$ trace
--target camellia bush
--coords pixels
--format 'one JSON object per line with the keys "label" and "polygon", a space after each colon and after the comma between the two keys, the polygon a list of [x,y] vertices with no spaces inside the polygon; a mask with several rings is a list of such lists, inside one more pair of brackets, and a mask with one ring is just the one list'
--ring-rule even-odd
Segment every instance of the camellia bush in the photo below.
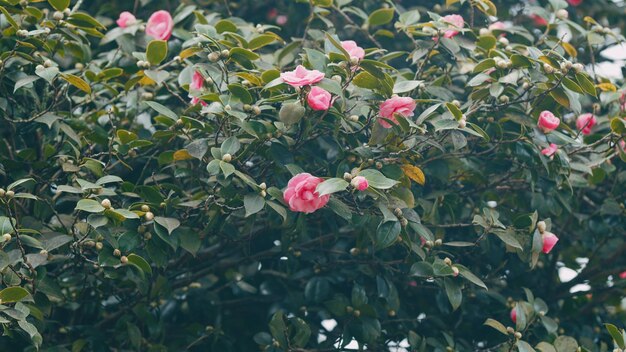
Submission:
{"label": "camellia bush", "polygon": [[250,1],[166,1],[0,0],[0,315],[2,351],[409,351],[598,352],[624,349],[626,269],[626,87],[618,72],[613,77],[599,72],[606,48],[623,48],[626,8],[623,2],[604,0],[495,1],[490,0],[404,1],[352,0]]}

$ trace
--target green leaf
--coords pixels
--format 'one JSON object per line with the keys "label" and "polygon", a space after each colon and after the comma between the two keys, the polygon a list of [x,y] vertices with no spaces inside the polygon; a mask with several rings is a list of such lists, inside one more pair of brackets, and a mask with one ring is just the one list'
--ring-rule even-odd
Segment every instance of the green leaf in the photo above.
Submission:
{"label": "green leaf", "polygon": [[490,318],[488,318],[483,324],[491,327],[495,329],[501,333],[508,336],[508,332],[505,326],[501,323],[500,322]]}
{"label": "green leaf", "polygon": [[400,222],[396,221],[388,221],[380,224],[379,225],[376,231],[375,245],[377,249],[382,249],[390,246],[396,241],[399,236],[401,231],[401,227]]}
{"label": "green leaf", "polygon": [[174,230],[177,229],[180,225],[180,221],[177,219],[173,218],[156,216],[154,219],[155,222],[167,229],[169,235],[171,235]]}
{"label": "green leaf", "polygon": [[391,179],[390,179],[383,175],[380,171],[373,169],[366,169],[359,172],[359,176],[362,176],[366,178],[370,187],[381,189],[388,189],[392,187],[399,182]]}
{"label": "green leaf", "polygon": [[[10,13],[2,6],[0,6],[0,12],[2,12],[9,23],[14,29],[18,30],[21,28],[20,27],[17,22],[13,19]],[[18,88],[16,83],[16,87],[15,90],[19,89]]]}
{"label": "green leaf", "polygon": [[93,213],[99,213],[105,210],[105,208],[98,202],[94,200],[90,199],[83,199],[79,200],[75,208],[75,210],[80,210]]}
{"label": "green leaf", "polygon": [[153,101],[146,101],[145,103],[153,109],[155,110],[162,115],[166,116],[175,121],[178,119],[178,115],[168,108],[161,104]]}
{"label": "green leaf", "polygon": [[499,237],[502,241],[511,246],[518,249],[523,250],[523,249],[521,245],[517,239],[513,236],[512,231],[507,229],[508,230],[495,230],[491,232],[495,234],[495,235]]}
{"label": "green leaf", "polygon": [[518,340],[516,343],[517,349],[518,347],[518,352],[536,352],[534,348],[526,342],[522,340]]}
{"label": "green leaf", "polygon": [[233,136],[232,136],[223,141],[220,148],[222,155],[227,154],[229,154],[234,155],[240,148],[240,143],[237,137]]}
{"label": "green leaf", "polygon": [[622,349],[626,348],[626,346],[622,332],[614,325],[612,324],[606,323],[604,324],[609,333],[617,345]]}
{"label": "green leaf", "polygon": [[91,88],[88,83],[81,78],[77,76],[70,74],[62,74],[61,77],[62,78],[72,85],[88,94],[92,93],[91,92]]}
{"label": "green leaf", "polygon": [[149,263],[142,257],[136,254],[131,254],[127,255],[128,263],[134,265],[145,273],[152,275],[152,269]]}
{"label": "green leaf", "polygon": [[316,190],[319,194],[321,196],[338,192],[343,191],[348,187],[349,183],[341,178],[330,178],[321,183],[317,186]]}
{"label": "green leaf", "polygon": [[232,93],[234,97],[236,97],[244,103],[249,104],[253,102],[253,100],[252,96],[247,88],[242,85],[238,83],[228,84],[228,90]]}
{"label": "green leaf", "polygon": [[620,135],[626,132],[626,120],[622,118],[616,117],[610,120],[610,127],[613,132]]}
{"label": "green leaf", "polygon": [[287,347],[287,337],[286,339],[287,328],[283,316],[283,312],[279,310],[273,315],[269,325],[270,332],[276,341],[282,346]]}
{"label": "green leaf", "polygon": [[375,89],[380,88],[380,81],[375,77],[369,73],[365,71],[363,71],[356,75],[353,80],[352,83],[358,87],[368,89]]}
{"label": "green leaf", "polygon": [[368,18],[368,25],[373,26],[383,25],[391,22],[394,16],[394,8],[383,8],[375,11],[370,14]]}
{"label": "green leaf", "polygon": [[30,297],[30,293],[24,288],[17,286],[10,287],[3,289],[0,293],[0,300],[1,304],[11,303],[18,302],[29,297]]}
{"label": "green leaf", "polygon": [[597,94],[595,86],[592,81],[590,81],[587,75],[581,72],[580,73],[576,73],[576,79],[579,84],[584,91],[588,94],[592,96],[597,97]]}
{"label": "green leaf", "polygon": [[434,273],[432,265],[428,262],[422,261],[423,262],[419,262],[415,263],[411,266],[410,273],[411,276],[426,277],[433,277]]}
{"label": "green leaf", "polygon": [[158,65],[166,58],[168,53],[168,49],[167,42],[162,40],[153,40],[149,42],[146,51],[146,57],[150,64],[154,65]]}
{"label": "green leaf", "polygon": [[225,178],[227,178],[232,174],[235,172],[235,167],[231,164],[223,161],[219,161],[219,166],[223,173]]}
{"label": "green leaf", "polygon": [[475,275],[465,267],[461,265],[457,265],[458,270],[459,268],[460,275],[469,281],[480,287],[481,287],[487,290],[488,289],[486,285],[480,278]]}
{"label": "green leaf", "polygon": [[257,213],[263,209],[265,205],[265,199],[257,194],[248,194],[244,196],[245,217],[247,217],[256,213]]}
{"label": "green leaf", "polygon": [[411,91],[419,86],[423,81],[412,80],[408,80],[406,81],[396,82],[394,85],[393,89],[393,93],[398,94],[407,92]]}
{"label": "green leaf", "polygon": [[557,351],[558,352],[576,352],[579,346],[577,342],[574,338],[567,336],[558,336],[554,342],[555,343],[553,343]]}
{"label": "green leaf", "polygon": [[462,115],[463,115],[462,111],[454,104],[450,103],[446,103],[445,105],[446,107],[454,117],[457,121],[462,119]]}
{"label": "green leaf", "polygon": [[69,7],[70,3],[70,0],[48,0],[48,1],[53,8],[58,11],[62,11]]}
{"label": "green leaf", "polygon": [[459,282],[459,280],[451,277],[444,277],[444,285],[447,296],[454,310],[458,309],[462,302],[462,294],[461,285]]}

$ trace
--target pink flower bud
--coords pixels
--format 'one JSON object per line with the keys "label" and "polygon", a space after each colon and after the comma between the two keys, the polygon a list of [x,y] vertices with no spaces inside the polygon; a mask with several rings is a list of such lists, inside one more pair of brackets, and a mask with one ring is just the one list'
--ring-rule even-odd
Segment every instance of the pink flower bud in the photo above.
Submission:
{"label": "pink flower bud", "polygon": [[578,130],[582,131],[583,134],[586,135],[590,134],[591,132],[592,127],[596,125],[597,121],[596,117],[593,114],[589,113],[585,113],[587,114],[582,114],[577,118],[576,122],[576,126]]}
{"label": "pink flower bud", "polygon": [[353,178],[352,177],[351,183],[357,190],[362,191],[366,190],[369,186],[369,184],[366,178],[362,176],[357,176]]}
{"label": "pink flower bud", "polygon": [[[450,24],[455,28],[459,28],[459,29],[464,27],[464,20],[462,16],[455,14],[451,14],[453,15],[449,15],[442,17],[443,21]],[[447,38],[451,38],[457,35],[458,35],[459,31],[455,29],[449,29],[444,32],[444,37]]]}
{"label": "pink flower bud", "polygon": [[510,317],[513,323],[516,323],[517,317],[516,308],[513,308],[510,312]]}
{"label": "pink flower bud", "polygon": [[119,27],[124,28],[128,27],[130,25],[134,24],[136,21],[136,17],[131,13],[127,11],[125,11],[121,13],[117,21],[115,22],[117,23]]}
{"label": "pink flower bud", "polygon": [[194,71],[194,73],[192,77],[192,80],[189,86],[190,90],[200,90],[203,88],[204,80],[203,76],[197,71]]}
{"label": "pink flower bud", "polygon": [[558,148],[558,147],[556,144],[552,143],[550,143],[549,147],[547,147],[541,150],[541,153],[546,156],[552,158],[555,153],[557,152]]}
{"label": "pink flower bud", "polygon": [[540,236],[542,236],[543,244],[543,253],[547,254],[551,252],[551,251],[558,241],[559,239],[555,234],[546,231]]}
{"label": "pink flower bud", "polygon": [[309,105],[313,110],[324,111],[329,109],[331,105],[331,94],[327,91],[322,88],[315,86],[310,91],[307,96],[307,101]]}
{"label": "pink flower bud", "polygon": [[538,121],[538,126],[544,133],[548,133],[558,127],[560,123],[560,119],[557,117],[551,112],[546,110],[540,113]]}

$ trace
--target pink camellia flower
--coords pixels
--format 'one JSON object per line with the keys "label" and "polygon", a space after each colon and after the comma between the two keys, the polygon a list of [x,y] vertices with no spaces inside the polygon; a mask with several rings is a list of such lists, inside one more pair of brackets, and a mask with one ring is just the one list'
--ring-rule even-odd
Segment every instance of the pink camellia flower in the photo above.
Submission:
{"label": "pink camellia flower", "polygon": [[517,317],[516,308],[513,308],[510,312],[510,317],[513,323],[516,323]]}
{"label": "pink camellia flower", "polygon": [[568,3],[573,6],[578,6],[584,1],[582,0],[567,0]]}
{"label": "pink camellia flower", "polygon": [[369,186],[369,184],[366,178],[362,176],[357,176],[353,178],[352,177],[351,183],[357,190],[362,191],[366,190]]}
{"label": "pink camellia flower", "polygon": [[557,117],[551,112],[546,110],[540,113],[538,121],[538,126],[544,133],[548,133],[558,127],[560,123],[560,119]]}
{"label": "pink camellia flower", "polygon": [[161,40],[168,40],[171,36],[174,24],[173,20],[169,12],[164,10],[160,10],[153,13],[150,17],[146,25],[146,34],[156,39]]}
{"label": "pink camellia flower", "polygon": [[619,276],[620,279],[626,279],[626,271],[624,271],[620,273]]}
{"label": "pink camellia flower", "polygon": [[197,71],[195,71],[192,77],[192,80],[190,84],[189,88],[193,90],[200,90],[203,88],[204,80],[203,76]]}
{"label": "pink camellia flower", "polygon": [[[463,28],[464,26],[464,20],[462,16],[455,14],[451,15],[449,15],[442,17],[442,20],[452,25],[457,28]],[[449,29],[444,32],[444,37],[447,38],[451,38],[459,34],[459,31],[455,29]]]}
{"label": "pink camellia flower", "polygon": [[552,158],[555,153],[557,152],[558,148],[558,147],[556,144],[552,143],[550,143],[549,147],[547,147],[541,150],[541,153],[546,156]]}
{"label": "pink camellia flower", "polygon": [[278,24],[280,26],[285,25],[287,23],[288,19],[289,18],[285,15],[280,15],[276,17],[276,24]]}
{"label": "pink camellia flower", "polygon": [[125,12],[120,13],[119,17],[116,22],[117,23],[119,27],[124,28],[128,27],[130,25],[134,24],[136,21],[136,17],[131,13],[127,11],[123,11]]}
{"label": "pink camellia flower", "polygon": [[348,53],[351,59],[352,57],[356,58],[357,60],[361,60],[365,57],[365,52],[363,48],[359,47],[356,42],[351,40],[346,40],[348,41],[341,41],[341,45]]}
{"label": "pink camellia flower", "polygon": [[597,121],[594,115],[590,113],[580,115],[577,119],[576,124],[577,129],[582,131],[583,134],[586,135],[590,134],[593,126],[596,125]]}
{"label": "pink camellia flower", "polygon": [[307,96],[307,101],[309,105],[313,110],[322,111],[328,110],[331,104],[331,94],[327,91],[322,88],[315,86],[310,91]]}
{"label": "pink camellia flower", "polygon": [[194,105],[198,104],[199,103],[203,106],[208,106],[208,104],[203,100],[202,100],[198,97],[196,97],[190,96],[191,100],[191,104]]}
{"label": "pink camellia flower", "polygon": [[620,140],[616,146],[616,150],[619,154],[620,151],[624,153],[626,153],[626,141],[624,140]]}
{"label": "pink camellia flower", "polygon": [[535,25],[544,27],[548,25],[548,21],[544,18],[535,14],[532,14],[530,17],[533,21]]}
{"label": "pink camellia flower", "polygon": [[308,173],[301,173],[294,176],[288,183],[287,188],[284,193],[284,201],[288,203],[291,211],[308,213],[312,213],[326,205],[329,201],[330,195],[321,196],[316,192],[316,188],[323,180]]}
{"label": "pink camellia flower", "polygon": [[[391,98],[384,101],[380,106],[380,111],[379,113],[381,117],[392,121],[397,125],[397,121],[395,115],[396,114],[400,115],[406,118],[413,116],[416,105],[415,101],[409,97],[398,97],[396,96]],[[393,126],[383,119],[377,119],[383,128],[390,128]]]}
{"label": "pink camellia flower", "polygon": [[554,234],[546,231],[540,236],[542,236],[543,244],[543,253],[547,254],[551,251],[558,241],[560,239]]}
{"label": "pink camellia flower", "polygon": [[286,83],[296,88],[301,86],[310,85],[314,84],[320,81],[324,78],[325,74],[319,71],[315,70],[307,70],[303,65],[298,65],[294,71],[284,72],[280,74],[281,79]]}

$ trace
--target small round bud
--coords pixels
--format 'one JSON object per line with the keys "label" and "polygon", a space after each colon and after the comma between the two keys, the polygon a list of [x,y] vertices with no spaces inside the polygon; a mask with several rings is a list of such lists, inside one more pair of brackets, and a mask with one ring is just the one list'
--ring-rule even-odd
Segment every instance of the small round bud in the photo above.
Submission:
{"label": "small round bud", "polygon": [[28,0],[20,0],[19,5],[20,3],[20,6],[24,7],[28,6]]}
{"label": "small round bud", "polygon": [[6,195],[6,191],[2,188],[0,188],[0,197],[4,197]]}
{"label": "small round bud", "polygon": [[230,51],[226,49],[225,49],[221,51],[220,54],[221,57],[226,59],[227,58],[229,57],[230,53]]}
{"label": "small round bud", "polygon": [[492,32],[487,28],[483,28],[485,27],[481,28],[480,27],[479,34],[481,36],[489,35]]}
{"label": "small round bud", "polygon": [[349,252],[352,256],[356,256],[360,254],[360,250],[357,248],[351,248]]}
{"label": "small round bud", "polygon": [[433,241],[432,241],[429,240],[425,242],[425,246],[428,248],[432,248],[434,245]]}
{"label": "small round bud", "polygon": [[267,186],[265,182],[264,182],[259,185],[260,189],[265,190],[267,189]]}
{"label": "small round bud", "polygon": [[252,106],[249,104],[244,104],[243,106],[243,110],[247,112],[252,110]]}
{"label": "small round bud", "polygon": [[498,60],[496,63],[497,67],[501,69],[503,69],[507,68],[507,64],[506,60]]}
{"label": "small round bud", "polygon": [[584,71],[584,67],[583,65],[579,63],[576,63],[572,65],[572,67],[576,73],[579,73]]}
{"label": "small round bud", "polygon": [[122,256],[120,259],[120,262],[123,264],[127,264],[128,262],[128,258],[126,256]]}
{"label": "small round bud", "polygon": [[377,161],[375,164],[375,167],[378,169],[382,169],[383,167],[383,166],[382,162]]}
{"label": "small round bud", "polygon": [[147,205],[145,204],[141,206],[141,211],[145,212],[149,212],[150,211],[150,207]]}
{"label": "small round bud", "polygon": [[509,97],[507,95],[503,95],[499,97],[500,102],[504,104],[505,104],[509,103]]}
{"label": "small round bud", "polygon": [[164,202],[162,202],[159,204],[160,208],[165,208],[167,204]]}
{"label": "small round bud", "polygon": [[45,69],[46,68],[42,65],[37,65],[35,69],[37,70],[35,71],[40,71]]}
{"label": "small round bud", "polygon": [[222,161],[226,162],[230,162],[232,159],[232,155],[227,153],[222,156]]}
{"label": "small round bud", "polygon": [[252,105],[252,111],[255,115],[259,115],[261,114],[261,110],[259,106],[254,105],[253,107]]}
{"label": "small round bud", "polygon": [[42,256],[47,257],[48,255],[48,251],[45,249],[41,249],[43,250],[40,250],[39,254]]}
{"label": "small round bud", "polygon": [[488,123],[493,123],[495,120],[493,116],[488,117],[486,120]]}
{"label": "small round bud", "polygon": [[49,59],[46,59],[43,64],[45,68],[46,67],[49,67],[53,66],[53,62]]}
{"label": "small round bud", "polygon": [[358,65],[359,61],[360,60],[356,57],[352,56],[351,58],[350,56],[350,63],[353,67],[354,66]]}
{"label": "small round bud", "polygon": [[346,306],[345,311],[346,309],[347,314],[348,312],[349,314],[354,312],[354,308],[350,306]]}
{"label": "small round bud", "polygon": [[389,315],[387,316],[394,317],[395,317],[397,313],[396,312],[395,310],[391,309],[389,310],[388,310],[387,314]]}
{"label": "small round bud", "polygon": [[66,16],[70,16],[71,14],[71,10],[68,8],[67,8],[63,10],[63,14]]}
{"label": "small round bud", "polygon": [[106,209],[110,209],[111,207],[111,201],[109,199],[105,199],[101,201],[101,205]]}
{"label": "small round bud", "polygon": [[507,332],[511,334],[514,334],[515,331],[514,328],[513,328],[509,326],[509,327],[506,328]]}
{"label": "small round bud", "polygon": [[213,62],[217,62],[220,58],[220,54],[217,52],[211,52],[208,56],[209,61]]}
{"label": "small round bud", "polygon": [[14,191],[10,190],[8,192],[7,190],[5,196],[10,199],[14,197],[15,193]]}
{"label": "small round bud", "polygon": [[76,70],[83,70],[84,68],[84,64],[80,63],[76,63],[74,66]]}
{"label": "small round bud", "polygon": [[11,241],[12,237],[11,234],[7,233],[6,233],[4,234],[3,234],[2,238],[2,242],[7,242]]}
{"label": "small round bud", "polygon": [[144,214],[144,217],[146,221],[152,221],[154,219],[154,215],[153,213],[149,211]]}
{"label": "small round bud", "polygon": [[19,37],[24,37],[28,36],[28,32],[27,30],[23,30],[21,29],[16,31],[16,35]]}
{"label": "small round bud", "polygon": [[435,239],[434,245],[437,246],[441,246],[443,242],[442,243],[442,239],[437,239],[436,241]]}
{"label": "small round bud", "polygon": [[556,13],[556,17],[562,20],[568,19],[569,15],[568,11],[564,9],[559,9]]}
{"label": "small round bud", "polygon": [[152,237],[151,233],[150,232],[146,232],[143,236],[144,240],[149,241]]}
{"label": "small round bud", "polygon": [[119,257],[121,256],[121,251],[118,249],[114,249],[113,254],[114,256]]}
{"label": "small round bud", "polygon": [[567,69],[571,69],[573,65],[573,63],[571,61],[567,60],[564,63],[564,67]]}
{"label": "small round bud", "polygon": [[334,75],[330,78],[333,80],[339,83],[343,82],[342,81],[342,77],[338,75]]}
{"label": "small round bud", "polygon": [[346,172],[345,172],[343,176],[343,179],[346,181],[350,182],[352,179],[352,175],[350,173]]}
{"label": "small round bud", "polygon": [[522,85],[522,87],[524,90],[528,90],[530,87],[531,86],[529,82],[528,81],[524,81]]}
{"label": "small round bud", "polygon": [[101,251],[103,248],[103,243],[101,242],[96,242],[95,245],[95,247],[97,251]]}
{"label": "small round bud", "polygon": [[466,127],[467,123],[466,119],[463,119],[459,120],[459,125],[458,125],[461,129]]}
{"label": "small round bud", "polygon": [[400,217],[403,216],[403,213],[401,209],[399,208],[395,208],[393,212],[396,217]]}
{"label": "small round bud", "polygon": [[500,37],[498,40],[498,42],[504,46],[510,45],[509,44],[509,40],[505,37]]}
{"label": "small round bud", "polygon": [[549,74],[554,73],[554,67],[553,67],[549,64],[548,63],[544,63],[543,66],[544,71]]}
{"label": "small round bud", "polygon": [[63,12],[59,11],[55,11],[53,14],[53,19],[57,20],[58,21],[62,20],[64,17],[64,16]]}
{"label": "small round bud", "polygon": [[453,106],[454,104],[455,106],[460,108],[461,106],[461,104],[459,100],[453,100],[452,102]]}
{"label": "small round bud", "polygon": [[515,336],[516,339],[520,339],[522,338],[522,334],[519,332],[515,332],[514,336]]}
{"label": "small round bud", "polygon": [[267,194],[266,190],[261,190],[259,193],[260,196],[264,198],[265,198]]}
{"label": "small round bud", "polygon": [[136,64],[138,66],[136,67],[143,68],[145,64],[146,63],[142,60],[138,60]]}
{"label": "small round bud", "polygon": [[544,233],[546,230],[546,223],[543,221],[539,221],[536,226],[537,226],[537,230],[541,233]]}
{"label": "small round bud", "polygon": [[[401,220],[400,218],[400,223],[402,227],[406,227],[408,224],[408,220],[406,218],[402,218]],[[398,238],[400,238],[399,236]]]}
{"label": "small round bud", "polygon": [[349,118],[350,121],[354,122],[358,122],[359,120],[359,116],[357,115],[350,115]]}
{"label": "small round bud", "polygon": [[444,260],[444,263],[447,265],[451,266],[452,264],[452,262],[450,258],[446,257]]}
{"label": "small round bud", "polygon": [[353,312],[353,316],[358,318],[358,316],[359,318],[361,314],[360,310],[356,309],[358,310],[354,310]]}

